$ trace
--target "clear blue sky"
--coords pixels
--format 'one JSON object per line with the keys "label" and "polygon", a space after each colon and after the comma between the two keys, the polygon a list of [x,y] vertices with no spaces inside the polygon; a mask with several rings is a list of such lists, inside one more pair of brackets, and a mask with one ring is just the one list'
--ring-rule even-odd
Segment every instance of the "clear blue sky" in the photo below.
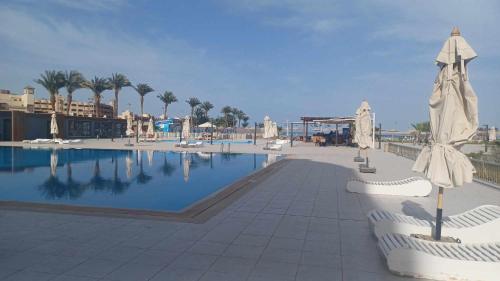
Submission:
{"label": "clear blue sky", "polygon": [[[145,111],[160,114],[163,109],[155,95],[167,90],[173,91],[182,102],[171,105],[170,114],[185,115],[190,111],[184,100],[191,96],[210,101],[216,106],[211,115],[217,115],[223,105],[239,107],[252,117],[252,121],[261,121],[266,113],[278,121],[295,120],[304,115],[351,116],[364,98],[368,100],[385,128],[407,129],[410,123],[428,119],[427,103],[437,70],[433,60],[455,24],[480,56],[469,65],[470,79],[479,99],[481,124],[500,125],[500,1],[421,1],[247,0],[176,1],[20,0],[0,2],[0,87],[19,93],[26,84],[35,85],[37,97],[47,97],[46,91],[32,82],[46,69],[79,70],[88,78],[119,72],[126,74],[133,83],[148,83],[157,91],[146,96]],[[120,106],[125,110],[129,102],[137,112],[139,101],[137,93],[127,88],[121,95]],[[92,96],[87,89],[75,92],[75,99],[86,100]],[[111,92],[104,94],[104,101],[110,101],[112,96]]]}

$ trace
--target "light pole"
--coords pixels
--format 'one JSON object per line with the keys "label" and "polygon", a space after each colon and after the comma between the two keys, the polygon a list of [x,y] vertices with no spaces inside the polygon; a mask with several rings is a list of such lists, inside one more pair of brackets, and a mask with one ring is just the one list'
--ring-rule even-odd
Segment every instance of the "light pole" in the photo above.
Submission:
{"label": "light pole", "polygon": [[485,126],[486,129],[485,134],[485,153],[488,152],[488,145],[487,147],[489,139],[488,137],[489,127],[489,126],[487,123]]}

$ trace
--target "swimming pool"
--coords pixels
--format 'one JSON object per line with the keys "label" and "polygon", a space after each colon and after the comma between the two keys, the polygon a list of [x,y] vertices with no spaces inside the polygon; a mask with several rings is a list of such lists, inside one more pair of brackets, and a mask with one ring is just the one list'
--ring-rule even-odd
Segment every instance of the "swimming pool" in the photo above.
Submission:
{"label": "swimming pool", "polygon": [[95,207],[180,212],[199,201],[211,196],[232,183],[267,165],[271,160],[266,155],[252,154],[204,153],[181,153],[157,151],[78,149],[25,149],[17,147],[0,147],[0,201],[9,201]]}

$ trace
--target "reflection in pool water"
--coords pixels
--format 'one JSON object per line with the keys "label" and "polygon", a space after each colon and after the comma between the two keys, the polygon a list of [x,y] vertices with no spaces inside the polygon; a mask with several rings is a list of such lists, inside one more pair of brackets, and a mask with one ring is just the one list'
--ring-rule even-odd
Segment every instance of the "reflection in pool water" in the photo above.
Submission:
{"label": "reflection in pool water", "polygon": [[[247,154],[193,153],[176,153],[172,152],[80,149],[31,149],[0,147],[0,201],[16,201],[87,206],[137,209],[178,212],[195,203],[215,193],[224,187],[256,170],[268,165],[267,155]],[[275,161],[272,155],[268,160]]]}

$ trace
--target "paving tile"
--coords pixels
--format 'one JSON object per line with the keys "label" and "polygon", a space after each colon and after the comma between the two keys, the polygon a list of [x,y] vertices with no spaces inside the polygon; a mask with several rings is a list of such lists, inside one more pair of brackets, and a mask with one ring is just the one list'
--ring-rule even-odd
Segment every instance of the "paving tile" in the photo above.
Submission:
{"label": "paving tile", "polygon": [[250,278],[256,279],[257,278],[267,278],[271,280],[294,280],[298,268],[297,264],[277,262],[259,261],[250,274]]}
{"label": "paving tile", "polygon": [[368,272],[360,270],[344,270],[343,273],[344,280],[355,281],[363,281],[367,280],[374,281],[413,281],[411,280],[418,281],[424,281],[429,279],[414,278],[398,276],[393,274],[388,271],[384,273],[378,273]]}
{"label": "paving tile", "polygon": [[202,270],[207,270],[216,260],[217,256],[211,255],[207,255],[191,253],[185,253],[175,259],[169,266],[173,268],[184,268]]}
{"label": "paving tile", "polygon": [[55,274],[61,274],[66,272],[80,264],[88,258],[76,257],[52,256],[45,256],[44,259],[37,262],[26,268],[26,270],[31,271],[48,273]]}
{"label": "paving tile", "polygon": [[213,242],[197,241],[191,248],[186,251],[188,252],[201,254],[216,255],[221,255],[228,246],[228,244]]}
{"label": "paving tile", "polygon": [[266,246],[269,242],[271,240],[271,236],[265,235],[256,235],[244,234],[240,234],[232,243],[237,245],[256,246]]}
{"label": "paving tile", "polygon": [[223,254],[223,256],[237,257],[244,258],[257,258],[261,255],[264,250],[265,247],[261,246],[253,246],[239,245],[235,245],[233,244],[228,247]]}
{"label": "paving tile", "polygon": [[320,241],[322,240],[306,240],[304,244],[303,251],[319,252],[336,254],[341,252],[340,251],[340,246],[338,241],[332,240]]}
{"label": "paving tile", "polygon": [[245,281],[247,280],[247,276],[242,275],[238,274],[215,272],[208,271],[203,275],[199,281]]}
{"label": "paving tile", "polygon": [[151,265],[132,263],[127,264],[123,265],[112,272],[105,277],[106,279],[120,281],[146,281],[148,280],[157,273],[163,268],[163,266],[155,265]]}
{"label": "paving tile", "polygon": [[141,253],[133,259],[128,262],[133,263],[149,265],[154,265],[165,266],[171,263],[174,259],[181,254],[178,252],[171,252],[167,250],[162,250],[150,249]]}
{"label": "paving tile", "polygon": [[303,252],[300,260],[300,264],[305,265],[319,266],[326,267],[340,268],[341,266],[341,259],[340,255],[336,254],[325,253],[319,252],[305,252],[307,251]]}
{"label": "paving tile", "polygon": [[279,262],[296,263],[294,264],[299,263],[301,255],[301,251],[299,250],[288,249],[272,248],[266,248],[261,257],[261,261],[272,261]]}
{"label": "paving tile", "polygon": [[49,280],[52,281],[94,281],[103,280],[101,279],[93,278],[89,277],[85,277],[68,275],[64,274],[66,275],[60,275],[54,279]]}
{"label": "paving tile", "polygon": [[153,281],[197,281],[205,272],[204,270],[200,270],[181,268],[175,268],[167,267],[158,273],[150,280]]}
{"label": "paving tile", "polygon": [[249,273],[253,268],[257,262],[257,259],[252,259],[232,257],[219,257],[215,262],[210,268],[210,271],[216,272],[229,273],[237,275],[241,275],[245,276],[249,274]]}
{"label": "paving tile", "polygon": [[296,250],[300,250],[303,248],[304,240],[299,239],[287,238],[277,237],[273,237],[269,243],[267,247],[270,248],[287,249]]}
{"label": "paving tile", "polygon": [[322,267],[306,265],[301,265],[298,270],[296,278],[296,281],[342,281],[342,274],[340,269]]}
{"label": "paving tile", "polygon": [[168,238],[164,240],[159,242],[151,247],[151,249],[162,250],[166,250],[172,252],[183,252],[187,250],[192,247],[195,243],[197,241],[186,240],[182,240],[176,239]]}
{"label": "paving tile", "polygon": [[20,271],[10,275],[5,279],[2,281],[43,281],[50,280],[56,277],[56,275],[47,273],[28,271]]}
{"label": "paving tile", "polygon": [[101,278],[112,272],[124,263],[120,261],[97,258],[92,258],[82,263],[66,273],[66,274],[70,275],[92,277]]}
{"label": "paving tile", "polygon": [[145,250],[140,248],[134,247],[128,247],[120,245],[117,245],[113,247],[105,250],[95,257],[99,258],[120,261],[128,261],[139,255],[141,253],[145,251]]}

